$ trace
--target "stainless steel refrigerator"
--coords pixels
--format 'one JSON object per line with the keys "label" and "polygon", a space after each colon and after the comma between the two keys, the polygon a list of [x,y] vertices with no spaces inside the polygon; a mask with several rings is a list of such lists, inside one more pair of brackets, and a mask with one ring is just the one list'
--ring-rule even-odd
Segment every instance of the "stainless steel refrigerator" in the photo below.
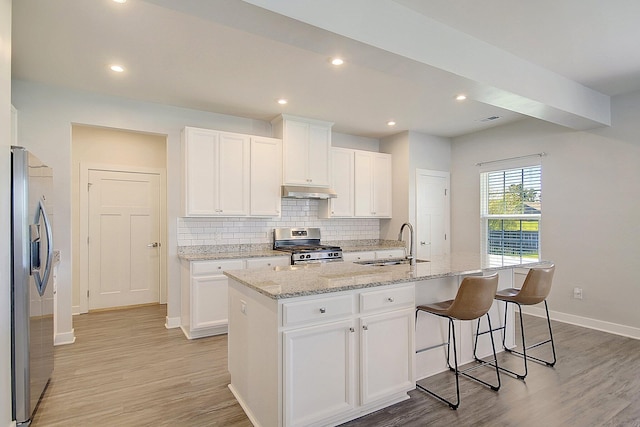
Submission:
{"label": "stainless steel refrigerator", "polygon": [[53,370],[53,294],[52,273],[54,252],[52,234],[52,219],[50,215],[53,209],[52,199],[53,181],[52,169],[45,165],[25,149],[20,147],[12,147],[12,230],[11,237],[13,249],[12,254],[12,374],[13,418],[19,426],[26,426],[30,424],[37,405],[47,386]]}

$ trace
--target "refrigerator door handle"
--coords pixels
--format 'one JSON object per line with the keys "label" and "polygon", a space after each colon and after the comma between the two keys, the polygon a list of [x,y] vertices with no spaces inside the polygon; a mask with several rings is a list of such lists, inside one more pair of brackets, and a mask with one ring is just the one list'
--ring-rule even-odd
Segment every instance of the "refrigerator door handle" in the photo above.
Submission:
{"label": "refrigerator door handle", "polygon": [[[31,231],[31,273],[34,277],[37,289],[40,296],[44,295],[51,271],[53,256],[52,230],[50,222],[44,206],[43,199],[39,200],[34,220],[34,224],[30,227]],[[44,224],[47,237],[47,257],[43,274],[41,276],[40,243],[40,217],[41,213]]]}

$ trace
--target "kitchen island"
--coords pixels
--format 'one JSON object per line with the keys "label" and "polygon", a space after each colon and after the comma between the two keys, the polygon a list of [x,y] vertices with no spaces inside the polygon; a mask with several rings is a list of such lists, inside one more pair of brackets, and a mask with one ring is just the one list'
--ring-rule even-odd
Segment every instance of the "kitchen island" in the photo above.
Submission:
{"label": "kitchen island", "polygon": [[[514,285],[514,270],[533,267],[543,263],[483,266],[477,254],[454,254],[413,265],[370,266],[344,262],[286,266],[224,272],[229,278],[229,356],[230,388],[255,426],[278,426],[337,425],[409,398],[407,392],[415,388],[415,380],[446,369],[445,356],[437,353],[416,358],[415,349],[446,340],[446,323],[437,318],[421,318],[416,326],[414,318],[415,305],[454,297],[462,276],[500,273],[499,289]],[[471,360],[474,322],[458,322],[462,361]],[[495,304],[496,318],[502,318],[504,308]],[[478,349],[481,355],[489,352],[485,344]]]}

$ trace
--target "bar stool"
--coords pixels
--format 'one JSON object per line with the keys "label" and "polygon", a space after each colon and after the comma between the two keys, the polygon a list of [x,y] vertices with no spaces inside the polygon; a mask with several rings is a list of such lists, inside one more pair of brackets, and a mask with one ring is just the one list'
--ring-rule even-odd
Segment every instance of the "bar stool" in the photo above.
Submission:
{"label": "bar stool", "polygon": [[[524,380],[528,373],[527,359],[551,367],[555,366],[556,360],[556,354],[548,308],[548,305],[546,300],[551,288],[555,267],[553,264],[549,267],[543,268],[533,268],[529,270],[521,289],[513,288],[509,288],[498,291],[495,296],[496,300],[505,301],[505,320],[504,325],[494,330],[503,330],[502,341],[503,347],[506,352],[520,356],[524,361],[524,372],[523,374],[512,371],[501,366],[497,368],[512,375],[519,379]],[[528,346],[526,345],[522,310],[522,305],[533,305],[544,302],[549,333],[549,339]],[[518,306],[523,351],[519,352],[515,350],[507,348],[505,343],[508,307],[509,302]],[[553,357],[551,361],[541,359],[527,354],[527,351],[548,343],[550,343]],[[476,335],[476,344],[478,336],[489,332],[487,331],[480,333],[478,328]]]}
{"label": "bar stool", "polygon": [[[437,398],[446,403],[454,410],[458,408],[460,401],[459,376],[463,375],[497,391],[501,387],[500,378],[493,335],[491,333],[491,340],[493,352],[493,364],[488,363],[480,360],[480,364],[464,370],[460,371],[458,367],[457,348],[454,324],[453,320],[474,320],[486,315],[491,329],[491,320],[488,316],[488,312],[492,305],[497,288],[498,281],[497,273],[486,277],[479,276],[465,277],[461,283],[454,300],[450,300],[431,304],[419,305],[416,310],[416,325],[419,312],[425,312],[449,319],[447,341],[441,344],[416,351],[418,353],[447,345],[447,367],[455,373],[456,391],[456,404],[417,383],[417,388]],[[497,385],[493,385],[468,374],[469,370],[476,368],[485,364],[495,367]],[[450,357],[451,338],[453,340],[454,368],[450,364]]]}

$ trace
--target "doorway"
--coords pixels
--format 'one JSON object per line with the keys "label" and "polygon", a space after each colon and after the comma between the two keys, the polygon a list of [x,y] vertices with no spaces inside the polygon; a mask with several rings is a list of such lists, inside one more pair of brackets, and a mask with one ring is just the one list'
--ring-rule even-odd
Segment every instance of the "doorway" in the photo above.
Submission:
{"label": "doorway", "polygon": [[72,161],[74,168],[72,179],[74,212],[73,225],[73,314],[86,313],[90,310],[114,308],[153,303],[166,303],[166,230],[166,136],[114,129],[75,125],[72,129]]}
{"label": "doorway", "polygon": [[450,174],[447,172],[417,169],[416,174],[416,244],[417,258],[430,260],[433,256],[450,254],[450,199],[449,194]]}

